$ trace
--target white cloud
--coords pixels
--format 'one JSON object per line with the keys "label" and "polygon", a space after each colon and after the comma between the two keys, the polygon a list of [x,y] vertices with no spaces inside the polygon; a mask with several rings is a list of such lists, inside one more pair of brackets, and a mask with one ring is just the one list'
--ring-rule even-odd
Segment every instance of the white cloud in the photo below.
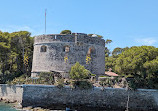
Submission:
{"label": "white cloud", "polygon": [[2,31],[11,32],[24,30],[29,31],[34,31],[28,26],[22,26],[10,25],[11,26],[6,26],[0,27],[0,28]]}
{"label": "white cloud", "polygon": [[136,42],[142,45],[153,45],[158,42],[155,38],[138,38],[134,40],[136,41]]}
{"label": "white cloud", "polygon": [[36,31],[32,28],[28,26],[20,26],[14,25],[10,25],[8,26],[0,26],[0,30],[3,32],[8,32],[12,33],[10,32],[24,31],[28,31],[32,33],[33,35],[35,32]]}

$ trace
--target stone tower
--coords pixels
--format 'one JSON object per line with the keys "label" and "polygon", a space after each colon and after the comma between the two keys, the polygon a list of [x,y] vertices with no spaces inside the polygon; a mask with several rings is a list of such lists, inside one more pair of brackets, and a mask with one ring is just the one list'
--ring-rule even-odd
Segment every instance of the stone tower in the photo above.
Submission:
{"label": "stone tower", "polygon": [[70,34],[56,34],[44,35],[36,36],[34,39],[34,49],[33,56],[32,73],[31,77],[35,77],[41,72],[52,72],[50,71],[56,72],[60,72],[63,77],[68,77],[68,73],[70,70],[72,65],[74,65],[77,61],[81,64],[85,66],[85,68],[92,72],[94,74],[104,74],[105,70],[105,40],[95,36],[90,37],[86,34],[80,33],[74,33]]}

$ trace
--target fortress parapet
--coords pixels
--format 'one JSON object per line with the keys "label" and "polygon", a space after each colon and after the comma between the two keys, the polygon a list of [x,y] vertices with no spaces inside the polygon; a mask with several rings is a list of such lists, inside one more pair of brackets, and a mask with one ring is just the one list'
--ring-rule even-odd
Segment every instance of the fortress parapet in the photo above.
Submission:
{"label": "fortress parapet", "polygon": [[94,74],[104,74],[105,68],[105,40],[98,37],[91,37],[86,34],[80,33],[74,33],[70,34],[56,34],[40,35],[35,37],[34,40],[34,51],[33,56],[32,73],[32,77],[36,76],[38,73],[43,72],[49,72],[53,71],[58,72],[62,72],[62,73],[64,77],[68,77],[68,73],[70,70],[72,65],[73,65],[77,62],[78,62],[86,67],[85,68],[89,70]]}
{"label": "fortress parapet", "polygon": [[44,43],[48,43],[61,42],[80,42],[88,44],[92,44],[101,45],[105,46],[105,41],[102,39],[98,37],[90,37],[86,34],[82,33],[74,33],[70,34],[66,34],[68,35],[64,34],[54,34],[44,35],[40,35],[35,37],[35,41],[34,44]]}

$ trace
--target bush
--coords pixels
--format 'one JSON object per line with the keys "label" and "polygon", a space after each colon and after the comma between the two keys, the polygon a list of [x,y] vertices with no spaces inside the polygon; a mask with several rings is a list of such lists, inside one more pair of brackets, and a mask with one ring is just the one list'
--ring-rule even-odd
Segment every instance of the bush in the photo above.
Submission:
{"label": "bush", "polygon": [[157,78],[144,79],[144,78],[139,77],[135,77],[133,78],[127,78],[128,82],[128,85],[129,89],[137,90],[135,89],[139,88],[154,89],[158,89],[158,83]]}
{"label": "bush", "polygon": [[105,80],[101,80],[99,83],[102,87],[106,87],[104,86],[110,87],[114,85],[114,84],[111,78],[106,78]]}
{"label": "bush", "polygon": [[128,80],[128,89],[131,90],[136,90],[137,88],[137,86],[134,80],[130,80],[129,82]]}
{"label": "bush", "polygon": [[58,79],[57,82],[57,87],[60,88],[64,87],[64,79],[62,78],[63,79]]}
{"label": "bush", "polygon": [[91,73],[89,70],[85,69],[86,68],[78,63],[80,62],[76,62],[76,64],[71,67],[70,76],[71,79],[78,80],[84,80],[82,79],[88,78]]}
{"label": "bush", "polygon": [[14,79],[10,82],[8,80],[8,84],[27,84],[25,83],[29,80],[26,78],[29,78],[31,82],[31,79],[25,74],[23,74],[23,75]]}
{"label": "bush", "polygon": [[21,75],[21,76],[14,79],[10,82],[8,80],[8,84],[45,84],[50,85],[54,84],[54,74],[50,72],[42,72],[39,74],[39,78],[37,79],[33,79],[31,78],[26,74]]}
{"label": "bush", "polygon": [[93,87],[93,85],[88,81],[75,81],[74,80],[73,85],[75,88],[85,89],[89,89]]}
{"label": "bush", "polygon": [[39,75],[39,81],[44,84],[49,84],[50,85],[54,84],[55,80],[54,82],[54,74],[51,72],[41,72]]}
{"label": "bush", "polygon": [[11,81],[16,77],[16,73],[10,73],[10,71],[6,70],[3,74],[0,70],[0,83],[3,84],[7,83]]}
{"label": "bush", "polygon": [[62,30],[60,34],[71,34],[71,31],[69,30],[63,30],[63,32]]}
{"label": "bush", "polygon": [[126,78],[118,77],[111,77],[113,78],[108,77],[106,78],[101,80],[99,83],[102,87],[117,87],[126,88],[128,84]]}

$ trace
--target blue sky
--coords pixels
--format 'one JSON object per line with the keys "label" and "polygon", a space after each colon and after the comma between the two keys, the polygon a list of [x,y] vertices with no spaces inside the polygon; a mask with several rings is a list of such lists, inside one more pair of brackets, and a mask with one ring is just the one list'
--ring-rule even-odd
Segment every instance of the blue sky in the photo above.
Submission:
{"label": "blue sky", "polygon": [[32,33],[32,36],[38,35],[44,33],[45,9],[47,9],[47,34],[60,33],[61,30],[68,29],[72,31],[72,32],[87,33],[87,34],[92,33],[103,35],[105,40],[110,38],[113,42],[108,46],[111,50],[117,47],[126,47],[146,45],[150,45],[158,47],[158,0],[0,0],[0,14],[1,12],[0,21],[0,30],[10,32],[18,31],[22,30],[26,30]]}

